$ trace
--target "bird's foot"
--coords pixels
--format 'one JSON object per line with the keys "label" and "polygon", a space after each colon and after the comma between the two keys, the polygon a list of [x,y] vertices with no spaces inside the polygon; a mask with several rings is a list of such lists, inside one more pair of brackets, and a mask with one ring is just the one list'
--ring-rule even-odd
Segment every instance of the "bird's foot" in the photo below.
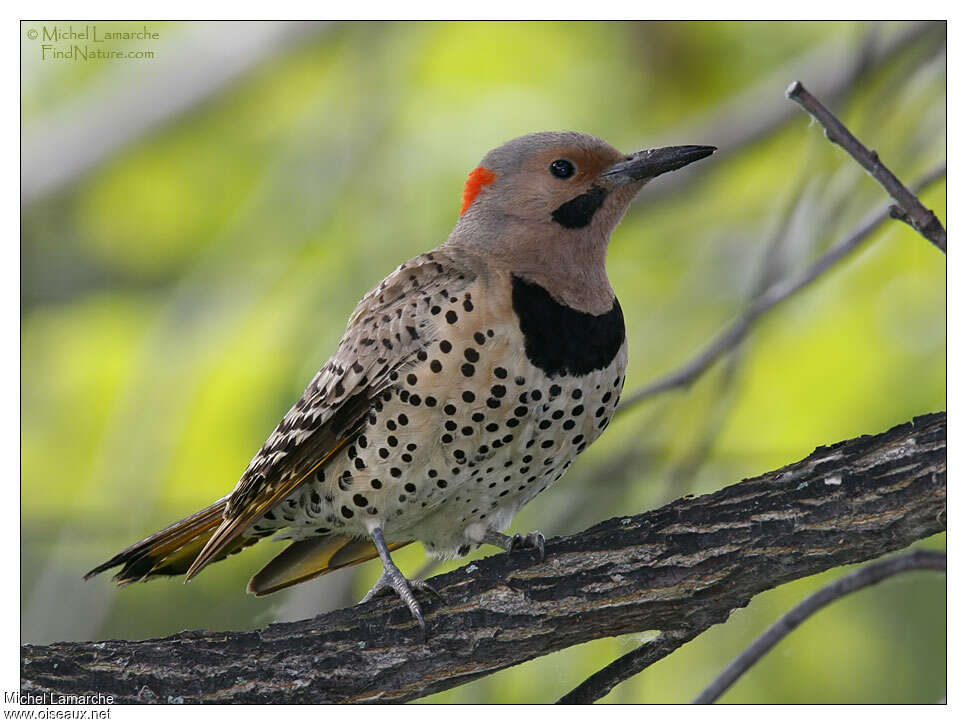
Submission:
{"label": "bird's foot", "polygon": [[428,592],[443,601],[442,595],[434,588],[421,579],[407,580],[395,566],[392,570],[385,569],[377,581],[360,602],[361,604],[378,597],[386,596],[394,592],[406,605],[425,634],[426,625],[418,602],[413,591],[422,592]]}
{"label": "bird's foot", "polygon": [[545,548],[546,540],[544,535],[539,531],[535,531],[523,536],[518,533],[511,536],[495,531],[488,531],[482,542],[496,546],[508,552],[521,549],[533,549],[537,551],[539,561],[543,561],[545,557]]}
{"label": "bird's foot", "polygon": [[426,634],[426,625],[419,605],[413,591],[423,591],[431,593],[442,601],[443,597],[438,591],[420,579],[408,580],[393,562],[381,528],[377,527],[369,533],[383,564],[383,571],[378,580],[360,602],[361,604],[394,591],[406,605],[418,623],[425,638]]}

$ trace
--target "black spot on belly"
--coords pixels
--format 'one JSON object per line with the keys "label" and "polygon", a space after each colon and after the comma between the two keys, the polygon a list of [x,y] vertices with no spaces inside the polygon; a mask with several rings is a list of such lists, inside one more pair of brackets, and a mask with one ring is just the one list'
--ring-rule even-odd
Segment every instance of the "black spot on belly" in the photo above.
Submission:
{"label": "black spot on belly", "polygon": [[610,311],[598,316],[578,311],[555,301],[545,289],[539,285],[514,276],[512,283],[512,301],[525,341],[525,352],[531,363],[549,375],[583,375],[606,367],[611,363],[626,338],[622,310],[616,298]]}
{"label": "black spot on belly", "polygon": [[593,185],[587,192],[574,198],[563,204],[552,212],[551,216],[553,220],[562,226],[569,229],[584,227],[588,225],[596,212],[604,202],[608,193],[605,189]]}

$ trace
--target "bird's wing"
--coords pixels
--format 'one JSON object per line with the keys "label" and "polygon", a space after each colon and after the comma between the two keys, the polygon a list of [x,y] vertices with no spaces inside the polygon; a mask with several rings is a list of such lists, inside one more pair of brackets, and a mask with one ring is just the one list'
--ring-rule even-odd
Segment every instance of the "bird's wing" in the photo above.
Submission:
{"label": "bird's wing", "polygon": [[186,572],[189,579],[217,557],[223,548],[298,488],[315,470],[348,444],[362,425],[376,397],[396,384],[402,370],[416,362],[421,351],[437,337],[436,317],[425,312],[428,301],[457,293],[472,282],[475,274],[459,267],[447,252],[438,249],[404,263],[364,297],[353,312],[336,352],[316,375],[295,405],[288,411],[251,462],[226,502],[223,521]]}

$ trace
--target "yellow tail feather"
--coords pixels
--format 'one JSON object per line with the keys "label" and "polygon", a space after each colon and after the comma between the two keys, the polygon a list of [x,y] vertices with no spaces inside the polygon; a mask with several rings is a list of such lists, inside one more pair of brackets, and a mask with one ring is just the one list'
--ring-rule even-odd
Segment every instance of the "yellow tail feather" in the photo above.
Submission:
{"label": "yellow tail feather", "polygon": [[[338,569],[357,564],[375,558],[378,554],[372,542],[365,539],[356,539],[344,536],[323,536],[294,542],[256,573],[248,583],[247,591],[258,596],[266,595]],[[409,541],[389,544],[388,549],[395,550],[413,542]]]}

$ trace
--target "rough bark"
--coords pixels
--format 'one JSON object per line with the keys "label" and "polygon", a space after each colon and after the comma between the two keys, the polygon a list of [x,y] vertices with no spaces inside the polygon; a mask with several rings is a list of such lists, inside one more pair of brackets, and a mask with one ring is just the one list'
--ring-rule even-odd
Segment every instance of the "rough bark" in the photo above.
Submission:
{"label": "rough bark", "polygon": [[804,460],[701,497],[680,499],[648,513],[605,521],[581,533],[548,541],[546,559],[538,564],[530,551],[494,556],[432,579],[447,601],[426,600],[424,607],[430,636],[425,641],[404,606],[393,600],[377,601],[298,622],[274,625],[253,632],[188,632],[153,640],[22,646],[22,686],[25,693],[113,694],[117,702],[399,702],[412,700],[587,640],[649,630],[703,630],[721,622],[761,591],[841,565],[872,559],[946,529],[946,414],[936,412],[876,436],[863,436],[818,449]]}

